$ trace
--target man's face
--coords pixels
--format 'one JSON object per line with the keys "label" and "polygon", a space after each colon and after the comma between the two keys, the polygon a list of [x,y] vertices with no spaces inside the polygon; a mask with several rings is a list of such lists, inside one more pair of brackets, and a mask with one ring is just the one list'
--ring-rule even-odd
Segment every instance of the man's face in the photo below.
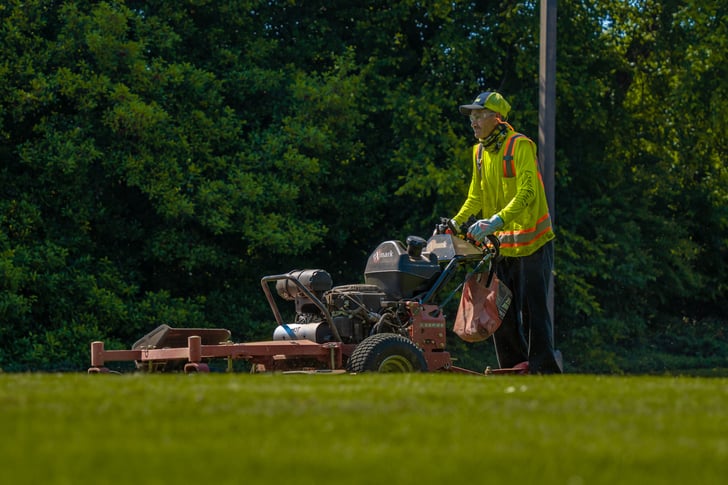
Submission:
{"label": "man's face", "polygon": [[475,138],[480,139],[486,138],[498,124],[497,113],[486,109],[480,110],[472,110],[469,116],[474,134]]}

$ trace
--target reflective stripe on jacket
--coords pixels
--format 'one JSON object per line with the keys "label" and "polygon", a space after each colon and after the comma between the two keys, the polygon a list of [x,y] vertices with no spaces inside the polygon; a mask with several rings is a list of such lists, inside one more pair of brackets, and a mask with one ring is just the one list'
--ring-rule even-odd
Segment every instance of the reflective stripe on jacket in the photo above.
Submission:
{"label": "reflective stripe on jacket", "polygon": [[538,166],[535,144],[524,135],[509,130],[504,143],[497,152],[489,152],[477,143],[473,148],[473,173],[467,199],[454,219],[458,225],[463,224],[472,214],[479,218],[489,218],[497,213],[504,221],[504,227],[495,233],[501,239],[501,254],[510,257],[526,256],[532,254],[555,236],[553,230],[543,183]]}

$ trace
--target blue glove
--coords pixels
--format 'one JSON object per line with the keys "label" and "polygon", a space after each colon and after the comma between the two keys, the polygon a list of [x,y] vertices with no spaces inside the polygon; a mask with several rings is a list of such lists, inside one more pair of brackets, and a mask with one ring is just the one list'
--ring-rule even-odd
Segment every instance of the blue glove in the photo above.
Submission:
{"label": "blue glove", "polygon": [[504,222],[500,216],[495,215],[488,219],[483,219],[479,220],[470,226],[468,230],[468,235],[475,240],[482,243],[487,236],[492,234],[499,229],[503,227]]}

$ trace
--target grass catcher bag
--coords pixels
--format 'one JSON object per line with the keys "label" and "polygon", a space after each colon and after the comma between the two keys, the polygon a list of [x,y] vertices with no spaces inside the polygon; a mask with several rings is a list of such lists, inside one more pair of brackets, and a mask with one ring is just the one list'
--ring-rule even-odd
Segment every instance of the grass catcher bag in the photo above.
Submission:
{"label": "grass catcher bag", "polygon": [[467,342],[476,342],[488,339],[500,326],[503,318],[511,303],[512,293],[510,289],[498,279],[492,270],[489,274],[479,273],[471,275],[464,283],[462,294],[453,330],[461,339]]}

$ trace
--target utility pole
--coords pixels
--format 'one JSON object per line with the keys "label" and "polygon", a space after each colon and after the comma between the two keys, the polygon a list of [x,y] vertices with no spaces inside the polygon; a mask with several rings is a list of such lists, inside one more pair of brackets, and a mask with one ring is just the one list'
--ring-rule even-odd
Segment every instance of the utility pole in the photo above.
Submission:
{"label": "utility pole", "polygon": [[548,204],[551,212],[552,222],[555,217],[554,179],[555,165],[555,134],[556,68],[556,0],[541,0],[540,11],[540,58],[539,81],[539,132],[538,145],[539,161],[542,169]]}
{"label": "utility pole", "polygon": [[[557,0],[540,0],[540,57],[539,80],[539,122],[538,155],[544,183],[547,200],[553,225],[556,223],[555,192],[555,138],[556,84],[556,20]],[[549,312],[554,316],[553,273],[551,279],[551,291],[548,297]]]}

